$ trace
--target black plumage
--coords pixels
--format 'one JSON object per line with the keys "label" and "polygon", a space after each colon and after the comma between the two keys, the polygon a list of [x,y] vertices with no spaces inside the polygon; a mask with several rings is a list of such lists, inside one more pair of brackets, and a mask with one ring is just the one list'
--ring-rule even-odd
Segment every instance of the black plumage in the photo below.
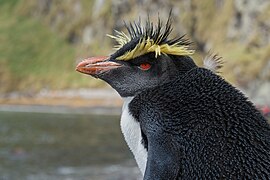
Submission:
{"label": "black plumage", "polygon": [[[160,150],[159,157],[153,156],[149,158],[155,158],[148,162],[145,174],[146,179],[175,179],[176,176],[179,179],[264,179],[270,179],[270,128],[265,119],[247,99],[241,92],[210,71],[202,68],[194,68],[186,73],[178,76],[171,81],[161,86],[143,91],[137,95],[129,105],[130,111],[136,120],[140,122],[143,134],[143,142],[150,155]],[[165,168],[161,170],[160,167]]]}

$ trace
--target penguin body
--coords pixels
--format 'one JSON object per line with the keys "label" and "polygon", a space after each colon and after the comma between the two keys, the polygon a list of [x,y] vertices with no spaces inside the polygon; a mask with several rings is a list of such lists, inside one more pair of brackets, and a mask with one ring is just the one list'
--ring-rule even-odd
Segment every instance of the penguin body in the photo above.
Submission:
{"label": "penguin body", "polygon": [[219,77],[208,70],[201,68],[194,68],[185,74],[162,86],[142,92],[138,95],[130,102],[129,107],[130,113],[140,124],[142,134],[142,139],[145,149],[148,149],[147,167],[144,175],[144,179],[193,179],[199,178],[206,179],[270,179],[270,128],[266,121],[263,117],[247,99],[242,93]]}

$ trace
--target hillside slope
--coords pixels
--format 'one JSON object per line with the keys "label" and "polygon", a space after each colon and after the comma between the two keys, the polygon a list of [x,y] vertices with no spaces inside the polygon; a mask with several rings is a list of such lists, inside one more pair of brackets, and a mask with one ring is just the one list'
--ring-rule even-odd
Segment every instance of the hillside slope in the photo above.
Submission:
{"label": "hillside slope", "polygon": [[99,86],[100,82],[81,75],[74,74],[74,67],[77,61],[88,56],[111,54],[113,42],[104,35],[114,33],[112,29],[124,30],[123,20],[128,21],[138,20],[139,15],[143,20],[149,15],[154,22],[159,14],[160,18],[165,20],[169,11],[173,9],[174,30],[175,34],[187,34],[195,43],[194,47],[198,52],[194,57],[200,64],[203,57],[209,50],[222,56],[225,62],[222,75],[229,81],[236,85],[249,91],[253,95],[257,93],[259,87],[269,88],[270,70],[270,2],[266,0],[255,1],[249,0],[229,1],[219,0],[212,0],[198,1],[192,0],[178,1],[172,0],[168,1],[154,0],[129,1],[81,0],[58,1],[46,0],[41,1],[31,0],[26,1],[18,0],[2,0],[0,8],[1,30],[0,38],[3,42],[0,46],[0,52],[1,74],[0,83],[6,85],[1,87],[0,91],[23,90],[29,89],[38,90],[44,88],[54,89]]}
{"label": "hillside slope", "polygon": [[51,31],[50,27],[43,23],[32,17],[22,16],[18,13],[19,1],[2,0],[0,3],[0,66],[0,92],[21,91],[28,93],[34,92],[44,88],[49,89],[59,89],[85,86],[90,82],[86,81],[84,83],[80,75],[74,72],[76,52],[74,47],[68,43],[56,33]]}

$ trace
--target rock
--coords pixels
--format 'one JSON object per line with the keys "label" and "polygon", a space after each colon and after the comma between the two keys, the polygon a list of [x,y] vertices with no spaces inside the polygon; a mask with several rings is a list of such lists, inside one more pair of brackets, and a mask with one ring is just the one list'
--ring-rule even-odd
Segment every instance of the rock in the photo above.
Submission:
{"label": "rock", "polygon": [[[247,43],[252,40],[255,36],[259,36],[261,41],[262,40],[269,39],[270,34],[269,30],[268,33],[263,30],[259,28],[263,27],[268,25],[263,22],[259,22],[258,20],[258,16],[263,13],[266,8],[268,8],[270,1],[266,0],[252,1],[254,0],[236,0],[238,1],[234,1],[234,16],[232,17],[230,25],[229,25],[227,33],[227,37],[231,39],[235,39],[239,40],[243,44]],[[266,42],[262,43],[266,45]],[[259,32],[264,31],[264,33]],[[269,38],[264,38],[267,37]]]}

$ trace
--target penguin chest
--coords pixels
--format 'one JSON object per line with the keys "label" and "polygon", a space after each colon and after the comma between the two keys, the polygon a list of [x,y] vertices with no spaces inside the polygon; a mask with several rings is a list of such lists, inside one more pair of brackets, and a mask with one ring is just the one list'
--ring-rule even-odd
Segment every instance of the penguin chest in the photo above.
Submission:
{"label": "penguin chest", "polygon": [[134,119],[130,113],[128,106],[132,99],[133,98],[126,98],[123,105],[120,126],[121,124],[121,130],[128,145],[133,154],[141,172],[144,174],[146,166],[147,158],[147,152],[142,143],[142,138],[140,126],[139,122]]}

